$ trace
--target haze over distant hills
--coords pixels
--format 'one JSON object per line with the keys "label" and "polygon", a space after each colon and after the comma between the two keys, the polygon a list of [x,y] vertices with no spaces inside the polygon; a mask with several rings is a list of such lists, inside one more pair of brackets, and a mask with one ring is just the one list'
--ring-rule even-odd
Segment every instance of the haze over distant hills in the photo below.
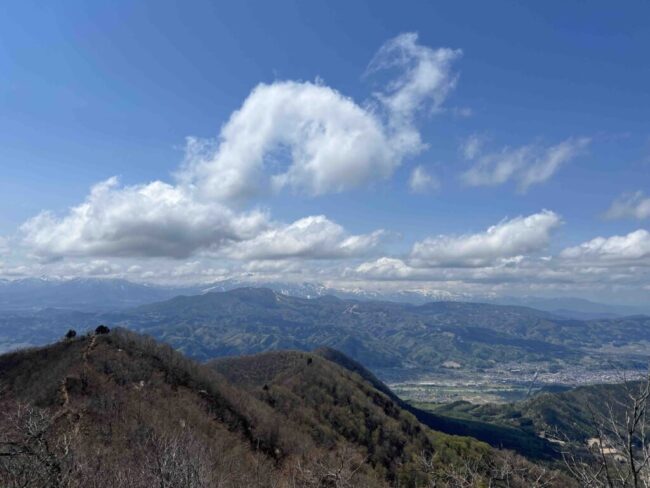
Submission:
{"label": "haze over distant hills", "polygon": [[393,301],[420,305],[432,301],[448,301],[481,302],[503,305],[519,305],[550,312],[567,318],[584,319],[611,318],[622,316],[650,313],[650,307],[603,304],[572,297],[505,297],[460,295],[440,290],[413,289],[396,292],[373,291],[360,288],[352,289],[339,289],[316,283],[267,282],[261,283],[255,281],[225,280],[203,285],[169,286],[136,283],[121,279],[83,278],[65,279],[41,278],[28,278],[16,280],[0,280],[0,311],[39,310],[50,308],[93,312],[122,310],[183,295],[197,295],[209,292],[226,291],[243,287],[265,287],[285,295],[304,298],[315,298],[329,295],[345,299]]}
{"label": "haze over distant hills", "polygon": [[29,278],[17,280],[0,280],[0,310],[39,310],[47,308],[54,308],[85,311],[104,311],[122,309],[166,299],[182,294],[193,294],[200,293],[200,287],[167,287],[134,283],[126,280],[118,279],[101,279],[85,278],[63,279],[39,278]]}
{"label": "haze over distant hills", "polygon": [[531,297],[507,297],[488,299],[486,301],[491,303],[509,305],[519,305],[555,313],[555,314],[571,318],[582,319],[609,318],[624,316],[647,314],[650,313],[650,307],[625,305],[618,305],[599,303],[591,301],[586,299],[573,297]]}

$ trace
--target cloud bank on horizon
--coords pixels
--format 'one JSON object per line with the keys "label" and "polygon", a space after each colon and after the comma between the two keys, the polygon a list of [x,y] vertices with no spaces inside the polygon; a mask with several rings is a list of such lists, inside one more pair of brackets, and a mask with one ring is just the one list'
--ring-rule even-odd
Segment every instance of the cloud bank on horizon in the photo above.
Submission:
{"label": "cloud bank on horizon", "polygon": [[[434,228],[426,238],[400,247],[392,230],[381,228],[359,233],[345,228],[325,215],[306,215],[291,222],[276,221],[271,210],[260,203],[262,198],[281,194],[317,198],[327,194],[350,193],[393,178],[402,167],[409,173],[408,190],[417,195],[435,194],[444,184],[431,166],[419,159],[434,143],[425,140],[418,126],[421,120],[441,114],[459,81],[458,66],[463,56],[460,49],[433,48],[420,44],[416,33],[405,33],[387,41],[369,62],[364,77],[390,77],[384,85],[360,102],[321,82],[283,81],[258,84],[226,121],[215,140],[188,138],[184,159],[169,182],[160,180],[125,186],[115,176],[93,186],[85,199],[65,212],[44,211],[23,223],[17,235],[0,238],[0,275],[8,278],[46,274],[69,276],[117,276],[142,281],[211,281],[232,277],[252,277],[259,280],[318,281],[353,286],[402,288],[429,286],[468,293],[525,291],[529,293],[628,287],[647,290],[650,284],[645,272],[650,263],[650,234],[642,228],[623,235],[597,236],[561,250],[553,246],[553,238],[567,222],[552,209],[552,201],[533,214],[508,216],[467,233],[436,235]],[[460,145],[461,162],[457,177],[465,187],[499,186],[511,182],[522,195],[532,187],[544,184],[577,158],[584,157],[594,138],[572,134],[551,144],[535,142],[521,146],[489,149],[487,139],[472,133]],[[640,192],[621,195],[604,214],[608,219],[647,219],[650,215],[650,199]]]}

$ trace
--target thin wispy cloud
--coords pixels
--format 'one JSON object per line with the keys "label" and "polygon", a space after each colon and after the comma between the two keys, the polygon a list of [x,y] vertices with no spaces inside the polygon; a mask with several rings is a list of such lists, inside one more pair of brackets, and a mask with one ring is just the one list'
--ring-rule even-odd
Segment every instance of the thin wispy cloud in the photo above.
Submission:
{"label": "thin wispy cloud", "polygon": [[409,178],[409,186],[412,193],[427,193],[438,190],[440,188],[441,184],[438,178],[432,174],[422,165],[418,165],[413,169]]}
{"label": "thin wispy cloud", "polygon": [[485,143],[486,143],[486,139],[484,136],[477,134],[472,134],[460,143],[460,150],[462,155],[465,160],[473,160],[477,158],[481,153]]}
{"label": "thin wispy cloud", "polygon": [[9,241],[6,237],[0,236],[0,256],[6,255],[10,252]]}
{"label": "thin wispy cloud", "polygon": [[557,173],[561,167],[581,155],[592,139],[584,137],[567,139],[555,145],[547,146],[536,144],[526,145],[514,148],[510,147],[503,147],[500,151],[487,153],[483,152],[480,141],[474,135],[460,147],[465,158],[472,161],[473,165],[461,175],[462,182],[470,186],[491,186],[503,184],[509,181],[515,181],[519,192],[524,193],[532,186],[544,183]]}
{"label": "thin wispy cloud", "polygon": [[623,219],[627,218],[641,220],[650,218],[650,197],[648,197],[641,191],[624,194],[611,203],[610,208],[605,212],[604,217],[608,219]]}
{"label": "thin wispy cloud", "polygon": [[387,85],[384,90],[374,94],[387,109],[392,126],[405,133],[412,124],[414,117],[419,113],[438,109],[456,86],[457,75],[452,72],[452,64],[463,55],[461,50],[445,48],[433,49],[418,43],[418,35],[414,33],[404,33],[388,41],[382,46],[368,66],[367,74],[397,68],[401,73]]}

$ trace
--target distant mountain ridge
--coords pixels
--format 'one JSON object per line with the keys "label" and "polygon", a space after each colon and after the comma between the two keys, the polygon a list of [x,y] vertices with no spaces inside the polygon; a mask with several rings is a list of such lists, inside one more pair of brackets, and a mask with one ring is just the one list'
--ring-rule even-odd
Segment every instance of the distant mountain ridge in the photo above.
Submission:
{"label": "distant mountain ridge", "polygon": [[[332,347],[345,352],[368,366],[383,367],[414,367],[438,365],[449,359],[457,359],[465,364],[475,352],[486,346],[499,349],[502,355],[513,360],[528,355],[538,356],[553,351],[561,356],[573,354],[567,346],[543,341],[543,325],[547,328],[555,325],[552,314],[525,308],[458,302],[432,302],[421,306],[391,302],[346,300],[331,296],[309,299],[287,296],[265,288],[240,288],[225,292],[212,292],[197,296],[180,296],[164,302],[141,306],[122,315],[105,316],[120,325],[146,332],[173,344],[193,357],[206,357],[245,354],[281,349],[307,350],[322,346]],[[513,335],[507,330],[521,328],[527,325],[538,329]],[[488,365],[477,353],[472,361]]]}
{"label": "distant mountain ridge", "polygon": [[[200,359],[287,349],[310,350],[324,346],[340,350],[368,367],[408,371],[441,369],[446,361],[456,361],[463,369],[490,368],[505,362],[555,362],[559,365],[578,364],[584,359],[598,357],[594,350],[604,347],[618,347],[650,340],[650,317],[634,317],[590,321],[568,320],[550,313],[524,307],[460,302],[432,302],[422,305],[374,301],[346,300],[331,296],[309,299],[289,296],[264,288],[241,288],[225,292],[211,292],[200,295],[180,296],[164,301],[115,312],[93,313],[41,311],[37,313],[0,313],[0,348],[42,343],[60,336],[70,327],[83,329],[100,322],[144,332],[168,343],[192,357]],[[627,355],[627,360],[641,362],[646,360],[638,355]]]}
{"label": "distant mountain ridge", "polygon": [[449,362],[468,372],[510,364],[535,363],[558,370],[569,365],[596,368],[617,366],[634,369],[644,367],[650,357],[644,345],[650,342],[650,316],[589,320],[567,319],[551,313],[525,307],[451,301],[431,302],[421,305],[392,302],[343,299],[328,295],[310,299],[290,296],[265,288],[238,288],[224,292],[210,292],[199,295],[179,296],[161,302],[105,313],[46,310],[35,312],[0,312],[0,351],[40,344],[59,338],[69,328],[85,330],[99,323],[124,327],[151,335],[196,359],[207,360],[216,357],[257,353],[283,349],[310,350],[321,347],[330,347],[341,351],[373,370],[412,375],[434,371],[443,371]]}
{"label": "distant mountain ridge", "polygon": [[13,311],[40,310],[48,308],[57,308],[69,310],[88,311],[107,311],[125,309],[146,303],[150,303],[167,299],[183,294],[196,294],[201,292],[201,288],[193,287],[167,287],[134,283],[126,280],[118,279],[91,279],[85,278],[63,279],[30,278],[18,280],[0,280],[0,311]]}
{"label": "distant mountain ridge", "polygon": [[589,320],[589,319],[610,318],[635,315],[650,314],[650,307],[604,304],[580,298],[572,297],[553,297],[549,298],[539,297],[503,297],[488,300],[488,302],[497,304],[525,306],[554,313],[569,318]]}
{"label": "distant mountain ridge", "polygon": [[597,303],[585,299],[568,297],[545,298],[541,297],[509,297],[475,296],[452,293],[444,290],[414,289],[391,292],[374,291],[361,288],[336,288],[317,283],[262,282],[230,279],[207,284],[180,286],[166,286],[136,283],[123,279],[91,278],[58,279],[45,277],[14,280],[0,280],[0,311],[35,311],[47,308],[59,308],[69,310],[100,312],[123,310],[141,305],[165,300],[181,295],[197,295],[212,292],[220,292],[247,287],[268,288],[284,295],[303,298],[316,298],[326,296],[367,301],[389,301],[419,305],[434,301],[480,302],[501,305],[512,305],[523,306],[553,313],[563,317],[583,320],[609,318],[650,313],[650,307],[638,307]]}

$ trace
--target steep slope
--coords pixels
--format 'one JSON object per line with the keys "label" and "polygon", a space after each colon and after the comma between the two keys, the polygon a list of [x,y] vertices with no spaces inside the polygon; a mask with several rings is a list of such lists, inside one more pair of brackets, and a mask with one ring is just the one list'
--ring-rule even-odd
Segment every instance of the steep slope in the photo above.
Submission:
{"label": "steep slope", "polygon": [[[340,437],[366,448],[368,462],[388,474],[397,471],[400,486],[418,484],[417,468],[413,461],[422,462],[420,452],[434,452],[436,461],[444,464],[473,463],[478,457],[483,459],[500,456],[499,451],[487,450],[467,437],[451,436],[427,429],[417,421],[420,413],[425,420],[436,423],[441,427],[459,431],[466,435],[471,434],[475,427],[420,411],[405,404],[369,372],[359,364],[337,351],[324,348],[313,353],[278,351],[249,356],[222,358],[211,361],[209,365],[236,385],[242,387],[286,416],[309,426],[309,431],[321,442],[329,443]],[[526,447],[534,457],[551,459],[554,453],[547,442],[531,435],[518,435],[531,443]],[[494,436],[514,429],[496,428],[491,431]],[[559,477],[557,482],[570,486],[570,480]],[[513,442],[516,447],[523,448],[524,442]],[[541,450],[535,453],[535,446]]]}
{"label": "steep slope", "polygon": [[0,486],[127,487],[163,486],[284,487],[334,486],[339,487],[419,486],[433,482],[446,487],[451,477],[487,481],[506,464],[519,466],[508,481],[513,486],[527,486],[527,476],[538,476],[545,471],[521,459],[495,451],[469,438],[452,437],[429,430],[361,376],[315,354],[296,352],[266,354],[250,358],[222,360],[209,369],[150,339],[118,329],[107,335],[92,335],[38,349],[26,350],[0,356],[0,406],[5,414],[0,419]]}
{"label": "steep slope", "polygon": [[418,461],[421,452],[435,452],[436,459],[443,463],[457,463],[464,458],[475,458],[487,454],[486,447],[465,438],[453,438],[428,431],[411,415],[400,408],[390,397],[374,388],[359,376],[313,354],[287,351],[266,353],[253,356],[226,358],[214,361],[210,365],[234,384],[242,387],[286,417],[304,425],[319,444],[334,445],[341,439],[363,446],[369,463],[389,478],[400,479],[403,484],[417,481]]}
{"label": "steep slope", "polygon": [[384,393],[397,405],[404,410],[409,412],[422,423],[435,430],[449,434],[473,437],[498,448],[510,449],[530,458],[537,459],[557,459],[560,455],[553,445],[533,432],[522,431],[511,426],[480,421],[480,419],[470,418],[457,419],[452,416],[438,415],[429,411],[420,409],[402,400],[393,393],[390,388],[359,363],[346,356],[338,351],[328,348],[321,348],[314,352],[321,356],[359,375],[376,389]]}
{"label": "steep slope", "polygon": [[26,481],[26,486],[216,486],[284,486],[292,479],[330,467],[346,452],[349,458],[348,471],[361,486],[382,486],[386,482],[364,462],[356,447],[341,441],[325,452],[296,426],[274,412],[272,408],[240,389],[234,388],[220,375],[187,359],[165,346],[124,331],[115,331],[107,336],[90,336],[40,349],[17,352],[0,357],[1,402],[5,415],[0,422],[1,486],[17,486]]}

